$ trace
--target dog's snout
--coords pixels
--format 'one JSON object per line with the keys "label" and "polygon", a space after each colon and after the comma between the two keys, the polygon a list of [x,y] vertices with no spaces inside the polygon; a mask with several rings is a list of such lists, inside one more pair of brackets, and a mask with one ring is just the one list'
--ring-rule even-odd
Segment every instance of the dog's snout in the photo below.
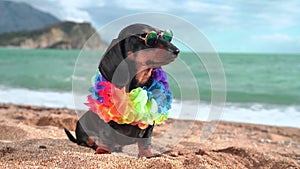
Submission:
{"label": "dog's snout", "polygon": [[177,56],[180,52],[180,51],[177,47],[170,43],[168,45],[170,46],[167,47],[167,51],[171,53],[175,56]]}
{"label": "dog's snout", "polygon": [[158,43],[156,47],[160,49],[163,49],[169,52],[171,52],[169,53],[174,55],[172,56],[177,56],[180,52],[180,51],[175,45],[170,42],[160,39],[158,39]]}
{"label": "dog's snout", "polygon": [[170,48],[169,49],[168,51],[172,53],[173,53],[174,56],[177,56],[180,52],[180,50],[174,46]]}
{"label": "dog's snout", "polygon": [[181,50],[177,49],[172,52],[176,55],[180,52],[180,51]]}

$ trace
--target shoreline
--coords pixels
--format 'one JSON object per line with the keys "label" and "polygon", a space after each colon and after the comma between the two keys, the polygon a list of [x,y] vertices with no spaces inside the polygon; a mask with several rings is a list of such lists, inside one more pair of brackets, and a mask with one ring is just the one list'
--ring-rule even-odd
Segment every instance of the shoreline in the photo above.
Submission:
{"label": "shoreline", "polygon": [[[211,107],[210,103],[203,101],[198,102],[191,100],[185,100],[181,102],[175,99],[172,105],[170,116],[171,118],[180,119],[185,119],[205,121],[215,120],[246,123],[255,124],[259,124],[283,127],[295,127],[300,128],[299,118],[300,110],[300,105],[272,105],[261,103],[233,103],[227,102],[223,108],[223,113],[210,113],[212,107]],[[85,96],[79,96],[75,101],[72,92],[42,91],[25,89],[26,88],[8,88],[0,85],[0,95],[2,96],[0,99],[0,103],[20,105],[31,105],[52,108],[65,108],[81,110],[87,110],[87,107],[83,103],[86,101]]]}
{"label": "shoreline", "polygon": [[[77,145],[68,140],[62,128],[65,127],[73,131],[77,120],[77,116],[74,110],[61,108],[49,108],[34,106],[27,106],[8,104],[0,104],[0,168],[34,167],[49,168],[78,168],[82,167],[87,168],[122,168],[126,167],[137,168],[250,168],[300,168],[300,128],[280,127],[230,122],[218,122],[217,126],[214,122],[195,121],[170,119],[165,124],[154,127],[153,138],[153,146],[155,150],[164,147],[165,151],[161,152],[161,156],[149,159],[143,158],[136,159],[136,145],[125,147],[126,153],[114,153],[107,155],[96,155],[93,150]],[[208,139],[199,139],[207,130],[210,135]],[[189,131],[181,130],[181,126],[189,126]],[[170,144],[172,140],[177,140],[175,145]]]}
{"label": "shoreline", "polygon": [[[78,116],[75,111],[75,109],[67,107],[57,107],[45,106],[35,105],[23,104],[3,103],[0,102],[0,110],[3,109],[8,109],[12,108],[19,109],[30,110],[38,112],[40,111],[45,112],[43,111],[47,112],[47,115],[50,115],[49,112],[54,112],[54,114],[56,114],[55,111],[60,111],[67,112],[68,115],[75,116],[78,118]],[[292,126],[280,126],[264,124],[252,123],[240,122],[236,121],[218,120],[211,120],[212,123],[230,123],[238,125],[240,124],[249,125],[255,125],[269,127],[285,128],[298,129],[300,130],[300,128]],[[173,120],[186,121],[196,122],[209,123],[209,122],[209,121],[198,120],[192,119],[178,119],[170,117],[169,119]],[[80,110],[79,114],[84,113],[84,110]]]}

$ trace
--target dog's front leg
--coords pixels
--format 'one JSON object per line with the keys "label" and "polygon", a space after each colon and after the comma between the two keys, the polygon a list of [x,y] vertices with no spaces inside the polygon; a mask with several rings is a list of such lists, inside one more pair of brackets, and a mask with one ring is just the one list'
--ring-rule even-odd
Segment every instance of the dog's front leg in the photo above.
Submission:
{"label": "dog's front leg", "polygon": [[143,139],[138,141],[139,157],[152,157],[155,155],[152,153],[152,149],[150,144],[148,144],[148,139],[152,139],[151,138],[147,138],[147,141],[146,141]]}

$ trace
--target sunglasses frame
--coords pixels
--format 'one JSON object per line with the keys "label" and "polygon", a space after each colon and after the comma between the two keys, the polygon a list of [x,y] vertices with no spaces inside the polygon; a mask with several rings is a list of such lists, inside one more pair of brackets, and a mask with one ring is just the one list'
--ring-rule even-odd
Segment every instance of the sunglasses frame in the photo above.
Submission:
{"label": "sunglasses frame", "polygon": [[[166,41],[171,42],[173,38],[173,32],[169,29],[165,29],[167,30],[161,31],[158,33],[154,31],[150,31],[150,32],[144,34],[140,34],[140,38],[143,40],[144,40],[145,45],[148,47],[153,47],[157,42],[158,38],[161,38]],[[153,39],[154,41],[152,45],[150,45],[147,41],[147,39],[151,36],[153,35],[156,35],[155,39]],[[164,35],[168,33],[169,33],[172,35],[170,36]],[[168,40],[165,38],[163,37],[170,37],[170,39]],[[146,35],[144,38],[143,35]]]}

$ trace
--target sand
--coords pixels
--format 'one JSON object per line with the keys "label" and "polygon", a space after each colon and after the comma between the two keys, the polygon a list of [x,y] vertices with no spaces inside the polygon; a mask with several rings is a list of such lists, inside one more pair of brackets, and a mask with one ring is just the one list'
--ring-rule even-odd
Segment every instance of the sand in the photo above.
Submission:
{"label": "sand", "polygon": [[[148,159],[136,157],[136,145],[126,146],[123,153],[101,154],[94,154],[93,150],[85,147],[79,146],[69,141],[64,132],[63,127],[67,128],[74,131],[77,118],[75,111],[68,109],[56,109],[31,106],[25,106],[6,104],[0,104],[0,168],[109,168],[158,168],[162,169],[169,168],[266,168],[300,168],[300,129],[296,128],[280,127],[269,126],[228,122],[209,122],[177,120],[172,119],[168,120],[165,124],[155,127],[153,135],[154,139],[153,148],[161,153],[160,156]],[[208,138],[200,139],[200,136],[209,136]],[[189,130],[181,126],[190,126]]]}

